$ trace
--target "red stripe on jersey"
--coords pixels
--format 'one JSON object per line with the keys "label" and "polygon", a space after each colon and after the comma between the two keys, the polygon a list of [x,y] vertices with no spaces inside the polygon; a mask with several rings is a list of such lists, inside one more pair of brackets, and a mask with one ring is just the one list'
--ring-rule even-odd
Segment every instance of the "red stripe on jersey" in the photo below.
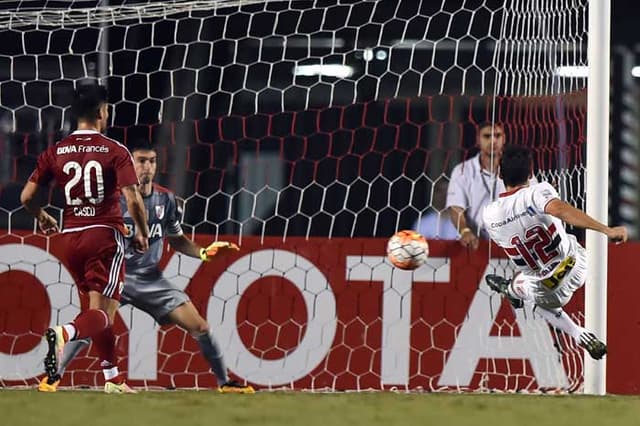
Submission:
{"label": "red stripe on jersey", "polygon": [[548,232],[552,237],[556,232],[556,230],[555,223],[551,223],[551,224],[548,228]]}
{"label": "red stripe on jersey", "polygon": [[514,194],[518,191],[525,188],[527,186],[521,186],[509,191],[507,191],[499,194],[499,197],[504,197],[509,196]]}
{"label": "red stripe on jersey", "polygon": [[514,247],[508,247],[503,249],[509,256],[518,256],[519,254],[518,250]]}

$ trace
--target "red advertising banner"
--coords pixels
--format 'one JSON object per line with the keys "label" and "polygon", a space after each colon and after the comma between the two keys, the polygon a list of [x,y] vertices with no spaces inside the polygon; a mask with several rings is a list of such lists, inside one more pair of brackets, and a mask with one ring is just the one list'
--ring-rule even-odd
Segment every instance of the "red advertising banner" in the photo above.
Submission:
{"label": "red advertising banner", "polygon": [[[206,263],[167,250],[163,259],[164,274],[179,288],[183,288],[214,331],[233,375],[262,388],[329,389],[343,390],[400,388],[409,390],[476,389],[528,390],[545,389],[580,389],[583,353],[570,339],[551,330],[539,316],[527,309],[515,311],[487,288],[482,279],[486,273],[510,274],[511,269],[499,248],[484,246],[472,253],[455,242],[431,241],[429,263],[415,271],[400,271],[385,260],[385,239],[269,238],[242,239],[240,254]],[[85,301],[77,292],[66,269],[54,237],[4,235],[0,241],[0,385],[33,385],[41,377],[44,346],[40,337],[49,325],[73,319]],[[121,369],[127,372],[132,385],[155,387],[215,387],[215,381],[194,340],[175,326],[159,327],[149,316],[130,307],[121,307],[116,325]],[[639,293],[629,274],[639,244],[610,247],[609,272],[608,392],[615,393],[639,393],[640,371],[634,336],[639,335],[640,315],[634,305]],[[63,379],[62,385],[94,386],[102,384],[101,373],[92,348],[72,362]],[[566,309],[576,318],[581,318],[583,294],[581,290]],[[211,242],[211,236],[201,235],[196,238],[203,246]]]}

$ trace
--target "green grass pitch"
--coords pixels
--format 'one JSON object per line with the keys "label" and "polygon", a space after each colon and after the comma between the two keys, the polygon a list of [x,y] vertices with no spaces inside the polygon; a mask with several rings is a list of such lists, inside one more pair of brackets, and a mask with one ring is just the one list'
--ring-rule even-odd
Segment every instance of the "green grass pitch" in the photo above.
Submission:
{"label": "green grass pitch", "polygon": [[123,426],[131,425],[170,426],[204,425],[325,426],[415,425],[472,426],[541,426],[640,425],[640,397],[604,396],[606,397],[494,394],[408,394],[387,392],[318,394],[299,392],[260,392],[254,395],[224,395],[209,391],[177,391],[143,392],[136,395],[111,395],[88,391],[61,391],[54,394],[44,394],[31,390],[1,390],[0,395],[0,424],[10,426],[44,425]]}

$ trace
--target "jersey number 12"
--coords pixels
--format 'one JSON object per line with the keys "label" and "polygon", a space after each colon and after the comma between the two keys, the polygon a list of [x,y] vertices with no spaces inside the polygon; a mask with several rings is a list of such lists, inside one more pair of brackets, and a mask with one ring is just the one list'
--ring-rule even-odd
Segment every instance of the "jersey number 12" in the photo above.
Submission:
{"label": "jersey number 12", "polygon": [[513,236],[510,242],[531,269],[536,270],[540,269],[536,259],[540,260],[542,264],[546,264],[557,256],[560,252],[556,249],[560,240],[556,241],[556,234],[555,226],[552,224],[548,230],[544,227],[539,225],[534,226],[526,230],[525,234],[526,240],[522,241],[519,236]]}

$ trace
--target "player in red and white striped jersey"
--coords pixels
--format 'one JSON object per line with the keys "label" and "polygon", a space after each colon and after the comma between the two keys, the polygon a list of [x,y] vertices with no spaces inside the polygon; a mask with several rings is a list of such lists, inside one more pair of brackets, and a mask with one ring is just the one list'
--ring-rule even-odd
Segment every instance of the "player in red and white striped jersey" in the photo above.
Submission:
{"label": "player in red and white striped jersey", "polygon": [[582,211],[561,200],[556,190],[547,181],[530,185],[529,180],[532,175],[532,158],[529,148],[514,145],[505,148],[500,165],[500,176],[505,184],[506,190],[500,197],[485,208],[483,215],[484,223],[491,239],[505,250],[518,273],[511,281],[495,275],[489,275],[485,278],[491,288],[507,296],[514,307],[520,307],[524,301],[535,304],[537,312],[551,324],[572,336],[595,359],[601,359],[606,353],[606,345],[593,334],[574,322],[561,308],[571,299],[574,292],[585,284],[587,273],[585,249],[580,245],[574,236],[566,233],[562,222],[603,233],[616,242],[627,241],[627,229],[623,226],[609,227],[592,218]]}
{"label": "player in red and white striped jersey", "polygon": [[100,134],[106,128],[108,116],[107,91],[103,86],[87,85],[78,87],[75,93],[72,110],[78,121],[77,131],[50,147],[38,157],[37,167],[22,191],[21,200],[26,209],[35,216],[43,233],[51,233],[59,230],[57,222],[36,201],[39,187],[53,182],[63,190],[65,198],[61,243],[65,246],[64,259],[78,287],[89,296],[89,309],[83,311],[70,323],[48,329],[45,335],[49,348],[45,361],[46,376],[40,384],[39,390],[46,391],[59,380],[57,371],[64,344],[68,341],[91,337],[99,354],[105,379],[105,392],[131,392],[120,375],[116,364],[115,341],[112,326],[118,306],[124,278],[124,224],[120,207],[120,193],[126,197],[129,211],[137,226],[138,233],[133,237],[136,248],[141,251],[147,250],[149,233],[144,206],[138,187],[138,181],[131,156],[123,145]]}

